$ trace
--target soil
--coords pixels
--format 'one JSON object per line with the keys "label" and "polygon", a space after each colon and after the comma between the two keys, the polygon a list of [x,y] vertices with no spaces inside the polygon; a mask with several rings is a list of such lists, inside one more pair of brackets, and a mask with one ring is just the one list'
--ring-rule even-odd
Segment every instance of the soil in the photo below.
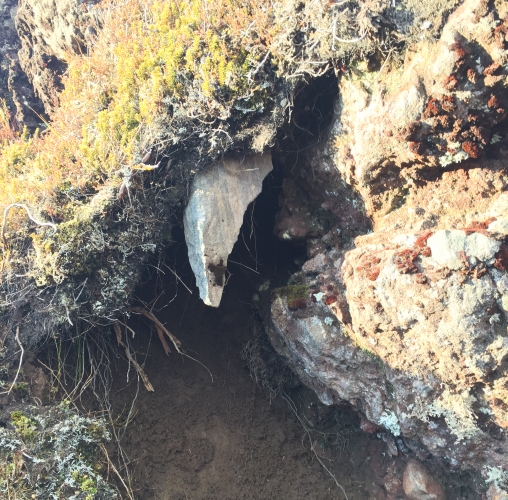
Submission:
{"label": "soil", "polygon": [[[172,353],[166,357],[153,326],[133,317],[128,325],[137,332],[130,349],[136,351],[138,361],[144,360],[144,369],[156,392],[147,392],[132,369],[127,374],[127,363],[120,363],[111,395],[114,413],[126,415],[136,394],[135,417],[128,427],[122,446],[133,463],[133,487],[139,500],[266,500],[270,499],[313,500],[342,499],[346,498],[317,459],[314,450],[345,491],[350,500],[378,500],[404,498],[401,480],[407,456],[391,457],[381,434],[361,432],[359,418],[350,408],[325,407],[310,390],[295,384],[286,392],[299,417],[290,408],[288,401],[279,396],[273,400],[253,382],[242,356],[242,350],[259,328],[250,300],[249,292],[232,279],[226,288],[221,307],[216,310],[203,305],[194,289],[191,296],[182,286],[171,303],[157,315],[199,363]],[[465,476],[446,478],[440,470],[433,470],[433,474],[444,486],[449,500],[478,499]],[[309,437],[299,418],[310,431]]]}
{"label": "soil", "polygon": [[[141,385],[136,404],[136,417],[130,425],[123,446],[130,458],[136,463],[134,487],[140,499],[208,499],[330,499],[343,498],[334,482],[314,457],[304,430],[284,400],[278,398],[270,402],[266,394],[255,385],[241,357],[241,351],[252,335],[252,312],[247,297],[232,286],[227,291],[219,310],[203,307],[194,294],[185,296],[181,290],[173,303],[160,314],[170,331],[180,339],[188,352],[211,371],[214,380],[205,368],[190,359],[182,358],[174,353],[166,357],[155,332],[149,332],[150,326],[137,323],[135,327],[139,340],[131,343],[141,360],[146,355],[145,370],[155,390],[150,394]],[[340,415],[336,427],[330,434],[343,445],[342,453],[334,457],[341,472],[337,478],[346,489],[350,499],[367,499],[363,484],[353,483],[352,479],[365,464],[367,454],[365,449],[353,455],[345,442],[347,435],[359,427],[352,414]],[[129,407],[139,382],[131,370],[129,383],[125,383],[125,373],[117,374],[112,396],[113,405],[118,412]],[[310,392],[292,391],[300,412],[304,403],[308,414],[318,413],[318,407]],[[332,416],[328,415],[313,415],[316,422]],[[328,435],[322,439],[321,446],[326,446]],[[320,454],[325,454],[316,441]],[[366,438],[362,448],[369,444]]]}

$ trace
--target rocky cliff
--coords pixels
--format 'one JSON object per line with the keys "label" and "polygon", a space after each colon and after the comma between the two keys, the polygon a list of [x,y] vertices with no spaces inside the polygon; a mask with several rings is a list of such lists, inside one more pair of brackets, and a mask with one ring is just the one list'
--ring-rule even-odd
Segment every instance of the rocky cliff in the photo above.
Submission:
{"label": "rocky cliff", "polygon": [[[301,172],[293,181],[308,195],[305,209],[285,190],[276,230],[282,239],[306,239],[309,259],[287,288],[272,292],[270,336],[275,347],[326,405],[348,400],[370,422],[394,435],[401,451],[408,447],[420,456],[444,457],[452,468],[466,467],[480,469],[489,483],[504,484],[508,468],[506,442],[508,395],[507,363],[508,277],[508,188],[507,114],[507,4],[468,0],[450,16],[438,41],[423,41],[406,53],[404,62],[395,69],[389,63],[390,54],[376,72],[359,67],[340,79],[333,120],[326,138],[301,161]],[[331,221],[325,230],[314,223],[324,209]],[[365,215],[373,222],[371,231],[365,224]]]}
{"label": "rocky cliff", "polygon": [[[33,344],[78,328],[107,328],[128,312],[133,292],[154,252],[160,259],[169,245],[173,223],[184,224],[192,267],[205,303],[219,305],[229,253],[237,237],[244,213],[273,164],[283,179],[274,231],[280,239],[306,246],[307,260],[285,286],[264,292],[268,305],[263,311],[264,325],[277,352],[326,405],[348,403],[360,413],[364,430],[381,434],[393,454],[406,453],[453,470],[464,468],[481,474],[493,500],[508,488],[508,329],[508,4],[502,0],[321,2],[250,2],[247,7],[220,1],[203,12],[201,2],[181,2],[178,9],[165,9],[155,0],[107,2],[0,1],[3,46],[0,51],[0,89],[13,116],[3,120],[0,153],[1,206],[23,208],[30,217],[4,217],[2,231],[2,318],[11,349],[17,348],[12,338]],[[50,118],[50,130],[42,136],[19,134],[24,124],[32,131]],[[407,493],[409,498],[441,498]],[[321,94],[333,97],[317,105]]]}

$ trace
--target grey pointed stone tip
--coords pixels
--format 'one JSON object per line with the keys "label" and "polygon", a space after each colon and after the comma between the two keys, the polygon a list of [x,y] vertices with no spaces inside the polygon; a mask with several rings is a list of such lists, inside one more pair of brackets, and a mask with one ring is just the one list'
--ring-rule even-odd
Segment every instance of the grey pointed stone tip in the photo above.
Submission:
{"label": "grey pointed stone tip", "polygon": [[216,163],[207,171],[197,174],[192,183],[190,198],[184,214],[184,230],[190,263],[196,279],[201,299],[208,305],[215,307],[219,306],[225,284],[228,258],[238,237],[243,221],[244,214],[250,203],[261,193],[264,177],[273,170],[271,152],[244,157],[232,156]]}

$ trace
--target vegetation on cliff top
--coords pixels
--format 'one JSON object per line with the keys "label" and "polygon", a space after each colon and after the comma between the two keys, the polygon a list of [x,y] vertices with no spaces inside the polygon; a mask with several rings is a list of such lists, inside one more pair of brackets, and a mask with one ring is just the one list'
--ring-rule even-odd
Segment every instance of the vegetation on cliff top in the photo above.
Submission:
{"label": "vegetation on cliff top", "polygon": [[[59,287],[47,316],[44,330],[81,319],[93,323],[98,317],[110,322],[124,309],[146,260],[171,234],[170,212],[185,201],[187,186],[195,172],[232,151],[259,151],[273,144],[277,132],[290,118],[295,91],[306,78],[313,78],[333,70],[338,74],[345,61],[377,50],[381,55],[393,45],[392,31],[399,29],[398,40],[410,39],[407,21],[401,13],[388,0],[365,2],[334,2],[285,0],[280,2],[224,0],[215,1],[105,0],[94,7],[98,21],[97,32],[87,54],[68,54],[64,89],[47,130],[34,136],[11,130],[5,108],[0,115],[0,207],[23,203],[27,208],[13,207],[4,218],[1,255],[3,274],[4,304],[16,303],[15,293],[30,284],[40,287]],[[43,227],[33,221],[50,221],[55,225]]]}

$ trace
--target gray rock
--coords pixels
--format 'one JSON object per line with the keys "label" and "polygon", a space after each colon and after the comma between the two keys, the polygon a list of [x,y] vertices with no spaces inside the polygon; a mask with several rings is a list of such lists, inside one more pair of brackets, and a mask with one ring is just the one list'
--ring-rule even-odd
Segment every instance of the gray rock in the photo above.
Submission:
{"label": "gray rock", "polygon": [[500,238],[504,238],[504,237],[508,236],[508,218],[499,218],[494,221],[488,226],[488,231],[493,234],[493,236]]}
{"label": "gray rock", "polygon": [[207,171],[196,176],[193,182],[190,199],[184,213],[184,228],[190,263],[195,275],[201,298],[205,304],[215,307],[219,306],[225,282],[225,275],[228,257],[237,239],[247,207],[261,191],[263,180],[272,169],[271,153],[248,156],[244,159],[232,157],[215,164]]}
{"label": "gray rock", "polygon": [[502,242],[500,242],[488,237],[481,233],[474,233],[467,236],[466,239],[465,252],[468,257],[474,257],[480,261],[485,262],[493,258],[495,254],[499,251]]}
{"label": "gray rock", "polygon": [[439,264],[444,267],[455,270],[461,269],[464,265],[463,261],[459,258],[459,252],[463,252],[465,250],[466,242],[466,235],[464,231],[458,230],[441,230],[432,235],[427,241],[427,244],[431,250],[433,259]]}

